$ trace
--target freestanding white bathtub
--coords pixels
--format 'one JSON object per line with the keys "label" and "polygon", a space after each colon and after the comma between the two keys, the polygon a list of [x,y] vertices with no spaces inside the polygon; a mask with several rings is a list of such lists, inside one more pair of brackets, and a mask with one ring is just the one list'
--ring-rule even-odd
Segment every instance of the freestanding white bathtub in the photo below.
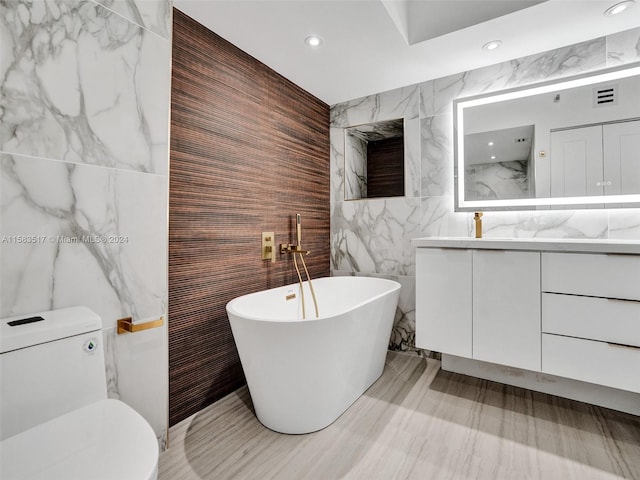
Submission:
{"label": "freestanding white bathtub", "polygon": [[[302,319],[299,284],[288,285],[239,297],[228,303],[226,308],[257,417],[263,425],[277,432],[293,434],[309,433],[326,427],[338,417],[382,375],[401,284],[393,281],[379,278],[345,276],[320,278],[312,280],[318,302],[320,317],[316,318],[311,294],[306,281],[304,287],[307,320]],[[287,300],[294,293],[296,298]]]}

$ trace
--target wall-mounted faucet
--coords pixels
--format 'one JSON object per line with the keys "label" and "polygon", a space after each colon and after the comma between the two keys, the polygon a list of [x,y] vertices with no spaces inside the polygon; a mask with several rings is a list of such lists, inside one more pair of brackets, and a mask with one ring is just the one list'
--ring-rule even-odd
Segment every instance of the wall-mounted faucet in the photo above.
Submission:
{"label": "wall-mounted faucet", "polygon": [[301,215],[296,213],[296,238],[297,244],[280,244],[280,253],[298,253],[307,255],[309,252],[302,249],[301,244]]}
{"label": "wall-mounted faucet", "polygon": [[292,254],[294,264],[300,284],[300,290],[302,313],[303,320],[306,316],[304,291],[302,278],[296,259],[296,254],[300,254],[300,259],[307,277],[307,281],[310,289],[314,304],[316,317],[319,317],[318,306],[317,301],[311,280],[303,255],[309,254],[309,251],[303,250],[301,246],[301,215],[296,213],[296,238],[297,244],[280,244],[280,254],[287,253]]}

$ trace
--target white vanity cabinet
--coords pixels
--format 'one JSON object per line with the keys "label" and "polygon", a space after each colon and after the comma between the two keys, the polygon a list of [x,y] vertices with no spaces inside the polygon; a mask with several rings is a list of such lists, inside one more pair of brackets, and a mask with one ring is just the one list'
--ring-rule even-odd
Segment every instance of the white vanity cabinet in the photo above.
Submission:
{"label": "white vanity cabinet", "polygon": [[640,256],[542,252],[542,306],[542,372],[640,393]]}
{"label": "white vanity cabinet", "polygon": [[416,328],[416,345],[421,348],[441,352],[445,351],[461,357],[472,358],[472,251],[463,249],[449,249],[431,248],[429,249],[418,249],[416,257],[416,268],[420,273],[416,278],[416,310],[422,312],[420,319],[421,328]]}
{"label": "white vanity cabinet", "polygon": [[426,238],[413,240],[416,250],[416,347],[442,352],[443,369],[589,402],[640,415],[640,273],[640,242],[583,240],[483,239]]}
{"label": "white vanity cabinet", "polygon": [[500,250],[480,250],[421,248],[416,252],[416,347],[470,358],[540,371],[540,256],[539,252],[523,252]]}
{"label": "white vanity cabinet", "polygon": [[540,331],[540,253],[504,250],[474,250],[473,255],[473,286],[472,290],[473,316],[473,358],[479,360],[532,370],[539,371],[541,366]]}

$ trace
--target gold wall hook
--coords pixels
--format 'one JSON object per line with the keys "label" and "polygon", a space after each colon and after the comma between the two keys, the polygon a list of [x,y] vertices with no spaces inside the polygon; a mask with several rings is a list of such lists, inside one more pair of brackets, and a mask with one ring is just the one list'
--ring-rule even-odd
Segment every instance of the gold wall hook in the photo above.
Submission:
{"label": "gold wall hook", "polygon": [[137,324],[133,324],[132,317],[125,317],[127,318],[117,319],[117,334],[119,335],[125,333],[133,333],[154,328],[162,326],[164,323],[164,318],[160,317],[159,319],[147,322]]}

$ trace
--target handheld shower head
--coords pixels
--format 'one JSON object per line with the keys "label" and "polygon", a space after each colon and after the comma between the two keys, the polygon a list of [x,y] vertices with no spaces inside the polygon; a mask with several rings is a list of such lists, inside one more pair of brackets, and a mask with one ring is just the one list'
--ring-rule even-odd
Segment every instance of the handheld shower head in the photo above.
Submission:
{"label": "handheld shower head", "polygon": [[296,229],[297,245],[300,246],[301,244],[301,216],[300,214],[296,214]]}

